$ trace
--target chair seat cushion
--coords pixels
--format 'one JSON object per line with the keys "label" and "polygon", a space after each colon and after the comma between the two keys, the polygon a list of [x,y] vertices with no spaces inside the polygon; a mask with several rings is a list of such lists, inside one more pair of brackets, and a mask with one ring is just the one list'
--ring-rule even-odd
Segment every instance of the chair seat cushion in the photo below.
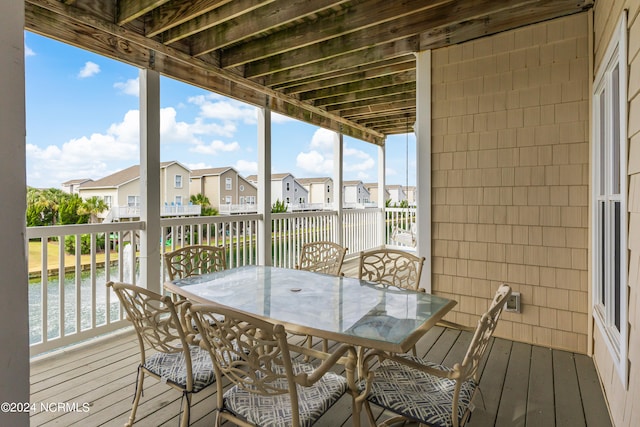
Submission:
{"label": "chair seat cushion", "polygon": [[[148,371],[162,378],[160,380],[165,380],[184,389],[187,387],[187,373],[184,352],[180,351],[175,353],[165,353],[159,352],[152,355],[147,358],[143,366]],[[196,393],[216,381],[213,365],[208,351],[202,349],[196,346],[189,346],[192,364],[193,382],[193,388],[192,392]]]}
{"label": "chair seat cushion", "polygon": [[[263,427],[292,426],[292,417],[291,402],[289,393],[267,396],[254,394],[235,385],[224,394],[224,408],[235,415],[245,419],[255,425]],[[297,386],[299,406],[300,426],[310,426],[338,400],[347,390],[347,380],[342,376],[332,372],[327,372],[320,380],[310,387]],[[315,369],[311,364],[295,362],[293,366],[294,374],[305,372],[310,373]],[[275,381],[279,388],[287,388],[287,382],[285,377]]]}
{"label": "chair seat cushion", "polygon": [[[388,409],[411,420],[434,426],[452,426],[452,405],[456,381],[451,379],[441,378],[412,368],[392,360],[386,359],[374,372],[374,377],[368,400],[372,403]],[[462,384],[458,402],[458,416],[460,422],[469,407],[476,386],[475,381],[469,380]],[[407,355],[403,356],[416,362],[440,370],[451,371],[450,368]]]}

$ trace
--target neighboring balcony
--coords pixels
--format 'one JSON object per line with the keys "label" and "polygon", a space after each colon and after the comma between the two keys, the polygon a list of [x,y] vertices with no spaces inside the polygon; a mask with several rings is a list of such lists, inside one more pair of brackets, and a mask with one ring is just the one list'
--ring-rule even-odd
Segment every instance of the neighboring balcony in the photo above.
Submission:
{"label": "neighboring balcony", "polygon": [[[116,222],[124,219],[129,220],[140,217],[140,206],[118,206],[116,207],[112,207],[104,218],[104,222]],[[173,205],[162,205],[160,213],[162,217],[183,216],[201,215],[201,205],[177,205],[171,204]]]}

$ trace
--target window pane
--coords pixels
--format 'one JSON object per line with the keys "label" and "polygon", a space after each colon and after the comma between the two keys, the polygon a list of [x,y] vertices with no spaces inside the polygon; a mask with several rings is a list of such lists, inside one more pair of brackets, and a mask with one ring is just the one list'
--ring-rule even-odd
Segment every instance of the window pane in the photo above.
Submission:
{"label": "window pane", "polygon": [[622,267],[621,262],[621,217],[621,202],[614,202],[615,209],[614,228],[614,261],[613,265],[614,271],[614,323],[618,331],[620,331],[620,323],[621,315],[620,311],[621,307],[621,286],[623,285],[621,282],[621,271]]}
{"label": "window pane", "polygon": [[600,303],[604,306],[606,302],[605,298],[606,292],[606,270],[605,266],[607,265],[606,260],[606,226],[605,203],[601,201],[600,206],[600,226],[599,235],[600,257]]}
{"label": "window pane", "polygon": [[612,169],[611,173],[612,185],[612,194],[620,194],[620,100],[619,77],[619,68],[617,64],[612,73],[612,121],[611,125],[612,131],[612,157],[611,161]]}
{"label": "window pane", "polygon": [[600,172],[598,193],[601,195],[605,194],[605,176],[606,171],[605,166],[606,141],[605,136],[606,129],[605,114],[605,106],[606,90],[603,90],[599,97],[599,109],[598,116],[600,133],[599,138],[600,142],[599,146],[599,154],[598,158],[600,165],[599,170]]}

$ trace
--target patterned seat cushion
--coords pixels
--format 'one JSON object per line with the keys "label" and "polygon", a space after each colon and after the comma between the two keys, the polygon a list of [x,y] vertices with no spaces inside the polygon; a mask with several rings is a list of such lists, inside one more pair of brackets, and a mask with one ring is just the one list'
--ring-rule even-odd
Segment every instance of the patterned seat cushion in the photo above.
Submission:
{"label": "patterned seat cushion", "polygon": [[[270,396],[263,396],[251,393],[235,385],[224,394],[224,407],[235,415],[240,417],[258,426],[265,427],[283,427],[292,425],[291,401],[288,393]],[[311,387],[297,386],[300,418],[300,426],[305,427],[310,426],[338,400],[347,390],[347,382],[344,377],[333,372],[329,372]],[[294,373],[306,372],[311,373],[315,367],[309,364],[297,362],[293,365]],[[287,387],[286,379],[277,379],[280,387]]]}
{"label": "patterned seat cushion", "polygon": [[[453,398],[456,381],[431,375],[391,360],[384,360],[376,370],[368,400],[372,403],[388,409],[411,420],[434,426],[448,427],[453,425],[451,416]],[[462,385],[459,397],[458,416],[460,421],[468,408],[476,386],[474,380],[468,380]],[[416,357],[407,355],[403,356],[418,363],[441,370],[451,370],[450,368],[422,360]]]}
{"label": "patterned seat cushion", "polygon": [[[158,352],[148,357],[143,365],[145,369],[161,377],[162,379],[186,389],[186,383],[187,375],[185,359],[183,352],[171,353],[166,353]],[[216,381],[213,365],[209,353],[197,346],[189,346],[192,363],[192,370],[194,378],[192,391],[195,393]]]}

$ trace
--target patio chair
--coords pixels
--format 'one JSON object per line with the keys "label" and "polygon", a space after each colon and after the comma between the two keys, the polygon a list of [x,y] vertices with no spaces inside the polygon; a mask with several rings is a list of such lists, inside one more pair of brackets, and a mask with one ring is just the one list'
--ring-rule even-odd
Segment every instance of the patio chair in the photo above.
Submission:
{"label": "patio chair", "polygon": [[[182,392],[184,404],[180,425],[184,427],[189,425],[191,400],[191,395],[200,391],[215,381],[214,369],[208,352],[197,346],[188,344],[187,336],[182,327],[175,305],[169,296],[163,296],[131,284],[108,282],[107,287],[113,289],[127,314],[127,318],[132,322],[137,334],[140,350],[141,361],[138,369],[135,393],[131,412],[127,426],[133,425],[142,392],[145,375],[150,376]],[[156,352],[148,355],[144,345],[148,346]]]}
{"label": "patio chair", "polygon": [[[348,249],[330,241],[318,241],[304,244],[300,254],[300,259],[296,269],[322,273],[337,276],[341,274],[341,269],[345,255]],[[307,334],[306,339],[309,348],[313,347],[313,337]],[[325,338],[322,343],[324,352],[328,352],[328,342]]]}
{"label": "patio chair", "polygon": [[[234,310],[219,306],[187,303],[191,315],[202,335],[200,345],[208,350],[214,363],[217,385],[217,410],[216,427],[226,420],[241,426],[311,426],[348,390],[355,400],[357,391],[355,381],[356,352],[352,346],[343,344],[330,355],[289,344],[284,326],[265,321]],[[322,363],[316,366],[304,362],[299,358],[294,358],[294,354],[303,354],[322,359]],[[347,378],[329,370],[337,364],[345,365]],[[223,375],[233,386],[224,393],[223,387]]]}
{"label": "patio chair", "polygon": [[298,265],[296,265],[296,269],[322,273],[336,276],[340,274],[341,269],[347,249],[337,244],[330,241],[319,241],[304,244],[302,248]]}
{"label": "patio chair", "polygon": [[425,258],[417,256],[401,250],[387,249],[378,249],[360,253],[359,275],[359,279],[366,280],[412,290],[419,290],[420,278]]}
{"label": "patio chair", "polygon": [[[365,408],[372,425],[376,425],[370,402],[399,415],[382,423],[378,427],[389,426],[403,420],[409,420],[430,426],[447,427],[458,427],[464,425],[471,413],[471,404],[474,394],[478,388],[479,375],[478,368],[497,323],[502,310],[511,292],[511,288],[504,284],[499,287],[488,310],[479,320],[472,339],[463,360],[451,368],[437,364],[409,355],[394,355],[374,350],[368,353],[363,362],[365,385],[360,384],[365,390],[366,397]],[[380,366],[370,371],[369,367],[376,359]]]}
{"label": "patio chair", "polygon": [[226,269],[226,251],[224,247],[204,245],[193,245],[184,247],[164,254],[165,262],[170,280],[174,280],[207,273],[219,271]]}

